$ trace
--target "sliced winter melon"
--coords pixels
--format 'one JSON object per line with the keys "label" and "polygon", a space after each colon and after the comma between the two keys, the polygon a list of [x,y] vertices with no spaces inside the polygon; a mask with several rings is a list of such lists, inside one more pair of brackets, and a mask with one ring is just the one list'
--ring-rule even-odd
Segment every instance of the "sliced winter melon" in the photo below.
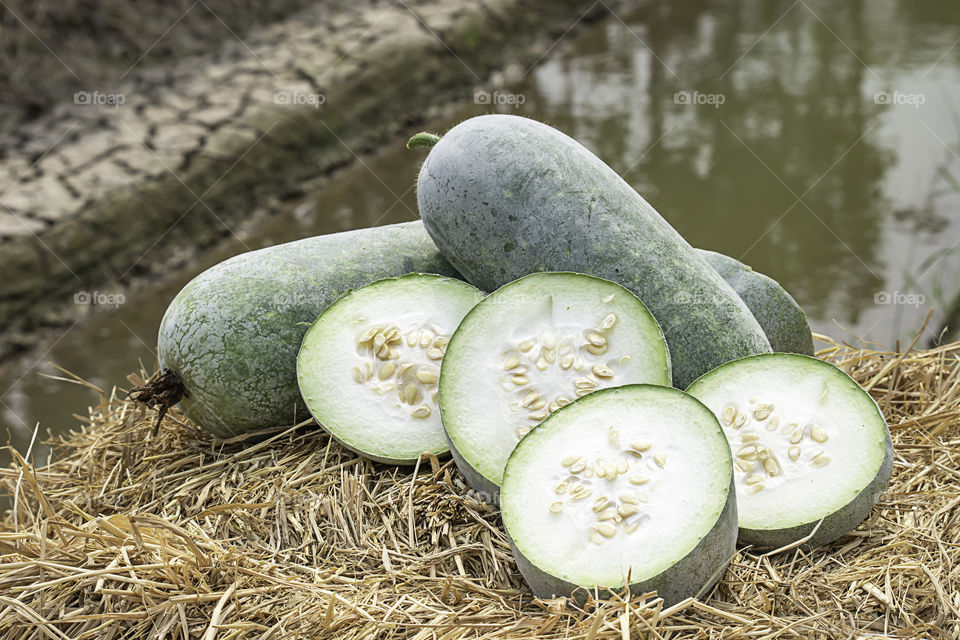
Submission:
{"label": "sliced winter melon", "polygon": [[444,426],[451,441],[453,457],[473,488],[495,503],[506,461],[518,441],[552,412],[597,389],[632,383],[670,384],[671,374],[665,339],[655,319],[637,297],[618,284],[595,277],[571,273],[535,273],[505,285],[487,297],[467,315],[452,338],[442,370],[439,393]]}
{"label": "sliced winter melon", "polygon": [[596,392],[556,412],[521,441],[509,458],[504,475],[501,497],[502,517],[521,572],[538,597],[567,596],[577,589],[618,588],[628,585],[635,594],[655,590],[670,604],[705,592],[720,576],[734,551],[737,534],[736,504],[730,450],[715,416],[699,401],[676,389],[651,385],[630,385]]}
{"label": "sliced winter melon", "polygon": [[808,536],[822,519],[815,535],[806,543],[809,547],[827,543],[854,529],[869,513],[888,485],[892,470],[892,445],[887,425],[876,403],[855,381],[833,365],[807,356],[792,354],[767,354],[738,359],[712,370],[691,384],[687,391],[702,401],[718,416],[733,450],[740,519],[740,542],[765,547],[780,547]]}
{"label": "sliced winter melon", "polygon": [[484,296],[478,290],[462,281],[430,274],[410,274],[402,277],[379,280],[349,293],[328,307],[307,331],[296,364],[300,391],[308,408],[321,426],[346,447],[374,460],[402,464],[415,462],[423,451],[439,455],[449,451],[437,406],[437,386],[441,363],[451,335],[465,314]]}

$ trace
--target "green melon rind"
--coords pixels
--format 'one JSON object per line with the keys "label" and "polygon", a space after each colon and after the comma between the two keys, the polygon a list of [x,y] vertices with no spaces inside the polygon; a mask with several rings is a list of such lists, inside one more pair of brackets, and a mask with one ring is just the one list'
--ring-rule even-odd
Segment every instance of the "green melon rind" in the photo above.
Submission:
{"label": "green melon rind", "polygon": [[684,387],[701,374],[731,359],[772,351],[760,325],[734,291],[646,201],[602,161],[570,137],[540,122],[511,115],[486,115],[465,120],[443,136],[426,157],[418,179],[418,204],[426,228],[445,256],[471,283],[488,292],[523,275],[539,271],[572,271],[607,278],[633,291],[648,307],[662,327],[671,351],[675,386]]}
{"label": "green melon rind", "polygon": [[[852,531],[869,516],[877,502],[885,491],[892,476],[893,464],[893,447],[889,429],[885,428],[884,457],[873,479],[846,505],[823,518],[815,535],[800,546],[806,550],[827,544]],[[821,522],[817,520],[790,527],[763,529],[739,528],[738,541],[742,544],[751,545],[760,549],[775,549],[790,545],[806,538]],[[879,419],[887,425],[877,402],[842,370],[835,368],[852,385],[861,390],[866,397],[870,399]],[[697,385],[723,367],[736,365],[738,361],[732,361],[702,376],[688,387],[686,391],[695,397]],[[830,364],[810,356],[799,354],[783,354],[826,365]],[[746,360],[770,357],[770,353],[741,359]]]}
{"label": "green melon rind", "polygon": [[775,280],[754,270],[749,266],[731,257],[710,250],[696,249],[697,253],[734,289],[750,310],[762,328],[774,352],[781,352],[814,355],[814,346],[812,332],[804,312],[791,295]]}
{"label": "green melon rind", "polygon": [[[728,461],[727,471],[730,475],[727,498],[713,526],[694,548],[677,562],[656,576],[627,585],[631,595],[641,595],[655,590],[664,601],[664,605],[669,606],[690,597],[698,597],[706,593],[719,581],[735,552],[738,535],[738,525],[735,487],[732,461]],[[505,529],[518,568],[535,595],[540,598],[571,596],[582,603],[588,595],[586,588],[564,580],[541,569],[529,561],[519,549],[507,529]],[[599,390],[562,408],[547,418],[538,428],[544,427],[557,416],[583,400],[591,398],[595,401],[604,394],[617,392],[634,387],[655,387],[655,385],[628,385]],[[690,397],[712,416],[712,412],[697,399]],[[685,393],[668,387],[657,387],[673,393]],[[722,428],[714,416],[717,430],[722,433]]]}
{"label": "green melon rind", "polygon": [[[318,423],[332,438],[347,449],[376,462],[398,465],[406,465],[415,464],[419,456],[415,457],[394,457],[374,452],[369,448],[363,448],[339,436],[324,424],[320,417],[313,415]],[[461,280],[434,274],[412,273],[400,276],[378,280],[367,285],[365,287],[387,286],[391,283],[413,279],[431,278],[439,282],[447,282],[461,288],[466,292],[476,294],[475,302],[479,302],[483,298],[483,294],[473,286]],[[298,384],[302,387],[306,383],[300,363],[302,357],[310,357],[304,352],[309,350],[309,343],[310,335],[319,325],[315,321],[304,336],[297,359]],[[329,305],[316,320],[319,321],[325,313],[332,311],[341,303],[349,299],[350,291]],[[449,452],[447,448],[428,452],[438,456],[442,456]],[[306,393],[302,393],[306,406],[310,411],[310,404]]]}
{"label": "green melon rind", "polygon": [[[463,474],[469,485],[482,500],[493,505],[499,505],[500,493],[500,486],[488,478],[468,461],[460,452],[451,436],[447,420],[444,420],[444,427],[451,455],[458,469]],[[638,307],[651,321],[652,326],[657,329],[658,335],[664,346],[665,366],[665,383],[671,378],[672,364],[672,357],[666,342],[662,329],[656,319],[639,298],[632,296]],[[461,320],[461,326],[465,326],[482,311],[477,305]],[[603,280],[605,279],[580,273],[566,272],[550,272],[556,274]],[[444,367],[441,371],[440,396],[440,409],[443,416],[444,381]],[[457,332],[454,332],[448,350],[456,351]],[[522,280],[529,276],[525,276],[514,281]]]}
{"label": "green melon rind", "polygon": [[500,487],[473,467],[460,453],[448,433],[447,438],[450,453],[456,467],[466,479],[468,484],[479,499],[491,505],[499,506],[500,500]]}
{"label": "green melon rind", "polygon": [[307,417],[297,384],[296,361],[301,340],[308,327],[325,308],[345,292],[379,279],[418,271],[460,277],[454,268],[443,258],[418,221],[314,237],[241,254],[208,269],[188,283],[169,306],[163,318],[158,337],[160,366],[173,370],[181,378],[190,396],[180,401],[187,418],[216,435],[225,438],[264,428],[283,426]]}

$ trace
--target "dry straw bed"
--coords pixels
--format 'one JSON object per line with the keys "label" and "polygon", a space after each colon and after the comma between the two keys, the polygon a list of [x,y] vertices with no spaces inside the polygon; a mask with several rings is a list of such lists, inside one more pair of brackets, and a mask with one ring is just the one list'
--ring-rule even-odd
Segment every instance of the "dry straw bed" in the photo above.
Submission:
{"label": "dry straw bed", "polygon": [[20,459],[0,476],[13,508],[0,525],[0,638],[367,638],[748,638],[960,637],[960,380],[960,343],[924,352],[894,354],[831,343],[819,356],[841,366],[874,394],[889,422],[895,445],[895,471],[890,488],[867,522],[829,547],[809,553],[796,548],[769,555],[741,548],[717,587],[703,597],[666,608],[653,596],[625,599],[606,593],[581,608],[533,598],[515,568],[497,513],[471,497],[453,463],[425,456],[414,470],[369,463],[337,445],[310,424],[236,441],[217,441],[172,412],[154,437],[155,414],[118,398],[124,393],[105,393],[78,430],[56,441],[56,462],[38,470]]}

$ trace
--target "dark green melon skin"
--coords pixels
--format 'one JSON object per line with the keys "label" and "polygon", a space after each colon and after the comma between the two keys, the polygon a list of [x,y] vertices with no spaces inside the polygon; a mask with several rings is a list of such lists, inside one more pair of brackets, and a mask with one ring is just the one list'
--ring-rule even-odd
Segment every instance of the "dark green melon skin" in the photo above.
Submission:
{"label": "dark green melon skin", "polygon": [[534,271],[572,271],[610,279],[630,289],[644,302],[661,325],[671,353],[674,385],[683,388],[704,372],[732,359],[772,351],[760,326],[735,292],[637,192],[591,152],[563,133],[536,121],[511,115],[489,115],[472,118],[454,127],[431,149],[418,177],[418,204],[426,229],[449,261],[473,284],[486,292]]}
{"label": "dark green melon skin", "polygon": [[[651,578],[627,585],[631,595],[639,595],[654,591],[664,600],[664,606],[670,606],[687,598],[705,595],[719,580],[734,554],[737,540],[737,512],[734,481],[732,474],[726,502],[714,526],[686,556],[666,570]],[[507,532],[508,539],[519,569],[537,597],[546,598],[572,596],[580,603],[586,600],[587,590],[544,571],[527,560]]]}
{"label": "dark green melon skin", "polygon": [[814,351],[812,332],[804,312],[789,293],[775,280],[754,270],[749,266],[731,257],[712,251],[696,249],[697,253],[733,288],[750,310],[762,328],[774,352],[796,353],[806,355],[813,355]]}
{"label": "dark green melon skin", "polygon": [[159,364],[178,373],[190,395],[179,403],[188,418],[219,437],[230,437],[258,429],[282,426],[307,417],[298,387],[296,371],[297,354],[307,328],[329,304],[348,291],[383,278],[418,272],[461,277],[442,256],[418,221],[319,236],[240,254],[208,269],[189,282],[170,304],[163,318],[158,337]]}

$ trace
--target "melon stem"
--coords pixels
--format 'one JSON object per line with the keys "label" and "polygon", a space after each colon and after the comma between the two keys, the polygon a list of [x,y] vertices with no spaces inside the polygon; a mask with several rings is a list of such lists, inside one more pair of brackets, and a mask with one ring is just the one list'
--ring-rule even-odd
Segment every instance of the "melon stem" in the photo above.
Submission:
{"label": "melon stem", "polygon": [[420,132],[411,137],[406,144],[406,148],[409,149],[423,148],[424,147],[429,148],[435,145],[440,140],[440,136],[425,132]]}

